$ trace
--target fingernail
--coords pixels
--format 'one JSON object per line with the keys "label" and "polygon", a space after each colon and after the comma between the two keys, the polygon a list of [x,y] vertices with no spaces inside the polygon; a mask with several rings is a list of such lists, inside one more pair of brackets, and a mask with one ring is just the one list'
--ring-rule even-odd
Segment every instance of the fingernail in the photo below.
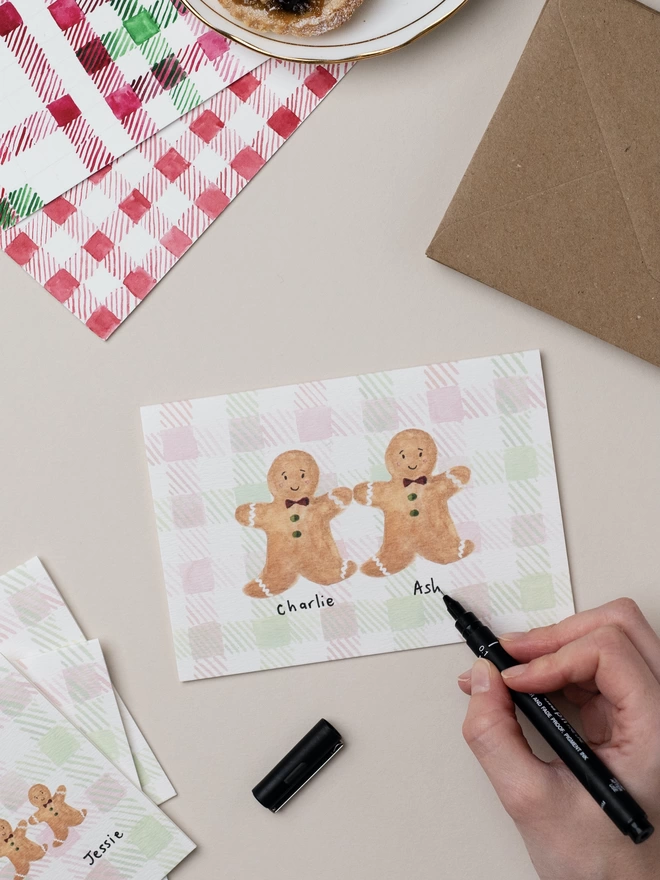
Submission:
{"label": "fingernail", "polygon": [[509,679],[514,678],[522,674],[527,671],[528,664],[522,664],[506,669],[502,672],[502,677],[505,679]]}
{"label": "fingernail", "polygon": [[518,639],[527,633],[520,631],[515,631],[513,632],[509,632],[498,636],[499,641],[512,641]]}
{"label": "fingernail", "polygon": [[462,673],[462,674],[458,676],[458,680],[462,682],[470,681],[472,673],[471,669]]}
{"label": "fingernail", "polygon": [[490,687],[490,665],[487,660],[480,658],[475,663],[471,672],[471,691],[473,695],[489,691]]}

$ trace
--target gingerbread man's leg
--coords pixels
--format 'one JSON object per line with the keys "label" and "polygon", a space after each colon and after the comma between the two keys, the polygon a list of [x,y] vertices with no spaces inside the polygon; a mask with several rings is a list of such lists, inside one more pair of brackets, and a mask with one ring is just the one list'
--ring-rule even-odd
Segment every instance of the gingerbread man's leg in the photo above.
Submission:
{"label": "gingerbread man's leg", "polygon": [[352,576],[357,570],[357,565],[353,560],[343,560],[332,540],[332,549],[324,552],[322,547],[318,549],[314,557],[301,566],[301,575],[317,585],[327,586],[341,582]]}
{"label": "gingerbread man's leg", "polygon": [[416,554],[414,543],[410,539],[406,541],[402,540],[400,535],[388,535],[388,530],[386,529],[383,543],[378,552],[362,565],[360,570],[366,575],[372,577],[385,577],[400,572],[413,562]]}
{"label": "gingerbread man's leg", "polygon": [[294,585],[299,575],[298,571],[290,564],[283,563],[279,561],[268,561],[260,575],[246,585],[242,590],[245,594],[253,598],[268,598],[279,594],[287,590]]}
{"label": "gingerbread man's leg", "polygon": [[420,549],[420,554],[426,559],[431,562],[444,565],[456,562],[470,555],[475,549],[474,543],[470,540],[464,540],[457,537],[449,541],[440,539],[435,545],[431,544],[427,544],[424,548]]}

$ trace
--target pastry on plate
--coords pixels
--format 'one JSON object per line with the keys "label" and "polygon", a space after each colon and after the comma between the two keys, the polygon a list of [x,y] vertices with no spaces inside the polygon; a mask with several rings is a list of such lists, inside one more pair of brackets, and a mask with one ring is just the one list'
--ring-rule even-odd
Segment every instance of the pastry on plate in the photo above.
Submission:
{"label": "pastry on plate", "polygon": [[345,23],[354,13],[364,0],[219,0],[220,4],[237,20],[256,30],[266,32],[304,36],[314,36],[336,28]]}

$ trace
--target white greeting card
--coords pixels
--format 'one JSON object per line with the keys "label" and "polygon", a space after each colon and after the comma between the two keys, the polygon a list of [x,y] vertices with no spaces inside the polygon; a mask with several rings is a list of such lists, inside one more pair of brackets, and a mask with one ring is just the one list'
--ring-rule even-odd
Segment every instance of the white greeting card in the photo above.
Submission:
{"label": "white greeting card", "polygon": [[443,604],[441,589],[459,598],[497,629],[522,629],[559,620],[574,611],[539,352],[525,352],[145,407],[141,413],[180,679],[185,680],[443,644],[459,638]]}
{"label": "white greeting card", "polygon": [[69,721],[88,737],[107,758],[134,784],[139,787],[140,782],[120,713],[116,697],[99,641],[91,641],[74,643],[55,651],[32,655],[15,664],[44,694]]}
{"label": "white greeting card", "polygon": [[[38,654],[46,653],[85,641],[85,637],[39,559],[34,558],[0,577],[0,652],[13,662],[26,661]],[[176,792],[132,716],[119,696],[115,693],[124,727],[141,787],[155,803],[160,804],[174,796]]]}
{"label": "white greeting card", "polygon": [[84,880],[101,877],[128,880],[159,880],[195,848],[193,843],[81,733],[17,668],[0,655],[0,854],[1,876],[21,880],[28,875],[43,880]]}

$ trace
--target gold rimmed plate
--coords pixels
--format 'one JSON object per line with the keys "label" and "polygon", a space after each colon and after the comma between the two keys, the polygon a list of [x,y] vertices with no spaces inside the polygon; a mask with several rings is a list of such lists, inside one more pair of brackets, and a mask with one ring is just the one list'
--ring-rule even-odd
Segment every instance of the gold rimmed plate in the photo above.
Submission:
{"label": "gold rimmed plate", "polygon": [[217,0],[183,0],[184,4],[209,27],[243,46],[266,55],[292,61],[319,63],[335,63],[358,60],[387,53],[410,43],[447,19],[465,4],[468,0],[365,0],[351,20],[339,28],[316,37],[297,37],[259,32],[234,19]]}

